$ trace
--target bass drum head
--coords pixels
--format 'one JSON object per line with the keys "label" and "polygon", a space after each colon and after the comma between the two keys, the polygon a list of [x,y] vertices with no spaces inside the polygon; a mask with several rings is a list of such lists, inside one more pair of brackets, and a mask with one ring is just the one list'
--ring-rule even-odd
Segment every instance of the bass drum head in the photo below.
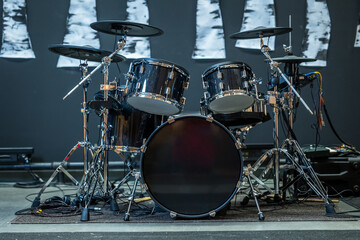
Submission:
{"label": "bass drum head", "polygon": [[172,122],[166,122],[153,132],[147,141],[145,145],[144,151],[141,155],[141,169],[142,179],[151,198],[162,207],[180,217],[190,218],[194,218],[207,216],[222,209],[232,198],[237,191],[237,187],[242,175],[242,160],[241,153],[236,147],[236,141],[232,134],[222,125],[216,121],[209,122],[204,116],[185,116],[177,118]]}

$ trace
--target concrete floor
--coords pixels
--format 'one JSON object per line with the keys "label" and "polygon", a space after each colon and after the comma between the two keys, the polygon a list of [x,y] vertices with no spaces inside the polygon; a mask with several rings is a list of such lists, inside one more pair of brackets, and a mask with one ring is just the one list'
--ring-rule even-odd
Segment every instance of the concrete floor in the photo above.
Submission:
{"label": "concrete floor", "polygon": [[[289,222],[235,222],[213,223],[209,222],[183,223],[185,222],[177,223],[136,223],[128,222],[112,224],[107,223],[101,224],[96,223],[66,224],[12,224],[10,223],[15,217],[14,213],[19,210],[30,207],[31,203],[24,198],[29,194],[40,192],[38,188],[27,189],[15,188],[10,184],[0,184],[0,239],[6,239],[1,237],[1,233],[67,233],[71,232],[76,233],[83,232],[88,233],[105,232],[109,233],[113,232],[132,233],[157,233],[164,232],[168,233],[191,232],[230,232],[249,231],[264,232],[269,231],[284,232],[296,230],[297,231],[305,230],[307,231],[314,230],[336,231],[340,232],[355,230],[360,231],[360,221],[327,221],[323,222],[319,221]],[[59,192],[53,193],[43,195],[42,199],[55,195],[62,196]],[[352,206],[344,205],[341,210],[353,210]],[[50,186],[47,191],[58,190]],[[64,189],[68,192],[66,189],[72,189],[75,187],[65,187]],[[35,195],[28,197],[33,200]]]}

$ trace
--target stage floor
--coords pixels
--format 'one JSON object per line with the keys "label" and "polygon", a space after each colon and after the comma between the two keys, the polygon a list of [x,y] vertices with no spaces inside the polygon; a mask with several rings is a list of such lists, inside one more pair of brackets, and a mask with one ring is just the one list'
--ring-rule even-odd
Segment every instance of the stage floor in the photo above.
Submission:
{"label": "stage floor", "polygon": [[[242,238],[253,239],[265,238],[268,239],[322,239],[326,238],[331,239],[336,236],[348,239],[359,239],[360,233],[360,220],[342,221],[343,220],[332,221],[286,221],[282,222],[270,221],[239,222],[233,221],[228,222],[196,221],[183,221],[168,223],[140,223],[132,222],[114,223],[89,223],[83,222],[76,224],[10,224],[15,217],[15,212],[22,209],[30,207],[31,203],[24,198],[32,193],[37,194],[39,190],[38,188],[25,189],[15,188],[10,184],[0,184],[0,239],[53,239],[57,238],[78,239],[136,239],[140,238],[151,239],[182,239],[186,238],[195,239],[238,239]],[[340,201],[341,207],[341,211],[348,211],[357,209]],[[49,191],[58,189],[52,187]],[[36,196],[33,195],[28,198],[32,199]],[[52,196],[58,194],[51,192]]]}

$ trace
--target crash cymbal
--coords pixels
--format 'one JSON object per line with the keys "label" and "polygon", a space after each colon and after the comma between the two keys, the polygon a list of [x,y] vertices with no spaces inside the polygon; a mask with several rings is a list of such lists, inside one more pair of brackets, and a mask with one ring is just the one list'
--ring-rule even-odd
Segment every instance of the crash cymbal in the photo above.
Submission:
{"label": "crash cymbal", "polygon": [[158,36],[164,33],[163,32],[162,30],[156,27],[149,25],[139,23],[117,20],[102,20],[104,21],[100,21],[92,23],[90,25],[94,30],[105,33],[116,35],[124,35],[125,31],[127,36],[136,36],[141,37]]}
{"label": "crash cymbal", "polygon": [[293,55],[288,55],[281,57],[273,58],[274,61],[285,63],[294,63],[311,62],[316,61],[316,59],[310,58],[301,57]]}
{"label": "crash cymbal", "polygon": [[[102,60],[105,56],[109,56],[112,52],[94,48],[87,46],[65,45],[67,44],[52,44],[54,45],[49,45],[48,49],[53,52],[57,54],[72,58],[91,61],[99,62],[103,61]],[[117,54],[112,57],[112,61],[115,62],[121,62],[127,60],[124,56]]]}
{"label": "crash cymbal", "polygon": [[289,32],[292,31],[292,28],[278,27],[268,28],[260,26],[252,30],[251,30],[240,32],[235,33],[230,35],[230,38],[237,39],[245,39],[260,38],[260,36],[265,37],[269,37],[271,36],[284,34]]}

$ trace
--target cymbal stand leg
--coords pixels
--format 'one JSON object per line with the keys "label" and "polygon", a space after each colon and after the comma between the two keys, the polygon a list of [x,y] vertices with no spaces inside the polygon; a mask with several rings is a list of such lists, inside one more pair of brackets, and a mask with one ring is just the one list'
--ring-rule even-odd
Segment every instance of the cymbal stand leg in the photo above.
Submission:
{"label": "cymbal stand leg", "polygon": [[250,186],[251,192],[254,198],[255,203],[258,211],[258,216],[260,221],[263,221],[265,219],[262,212],[261,213],[260,207],[258,202],[257,197],[255,193],[255,190],[251,181],[250,175],[250,171],[249,173],[248,169],[244,169],[244,173],[247,179]]}
{"label": "cymbal stand leg", "polygon": [[[294,147],[294,150],[293,156],[289,154],[286,149],[281,149],[286,156],[291,162],[295,169],[313,191],[318,196],[324,201],[326,209],[326,213],[331,215],[335,214],[335,210],[328,197],[327,191],[323,186],[315,171],[313,169],[309,161],[302,150],[297,141],[289,139],[284,140],[284,144],[290,145]],[[293,183],[299,179],[297,178],[283,187],[282,191],[284,191]],[[294,157],[296,152],[298,158],[298,162]]]}
{"label": "cymbal stand leg", "polygon": [[127,211],[125,214],[124,219],[124,221],[129,221],[130,217],[130,212],[132,203],[134,200],[135,193],[139,179],[140,179],[140,172],[134,170],[133,175],[135,178],[135,180],[133,188],[131,194],[128,199],[129,201],[129,203]]}
{"label": "cymbal stand leg", "polygon": [[62,171],[71,179],[76,186],[80,185],[79,184],[79,182],[73,177],[72,177],[70,173],[66,171],[64,167],[67,162],[71,156],[76,150],[77,149],[82,146],[83,148],[85,145],[86,144],[82,142],[78,142],[69,152],[60,164],[55,170],[48,180],[47,181],[43,186],[36,197],[35,198],[32,204],[31,208],[38,207],[40,204],[40,198],[46,189],[48,187],[59,172]]}

